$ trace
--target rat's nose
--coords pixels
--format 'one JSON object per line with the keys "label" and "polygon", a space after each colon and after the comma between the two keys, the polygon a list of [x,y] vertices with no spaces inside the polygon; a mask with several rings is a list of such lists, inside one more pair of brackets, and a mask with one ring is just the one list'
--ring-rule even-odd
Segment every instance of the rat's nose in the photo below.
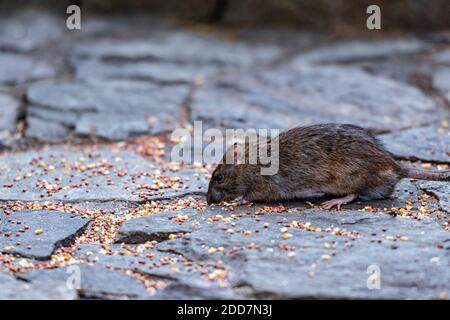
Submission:
{"label": "rat's nose", "polygon": [[207,198],[207,204],[210,205],[214,202],[212,202],[212,197],[210,193],[208,193]]}
{"label": "rat's nose", "polygon": [[207,195],[207,204],[210,205],[215,203],[219,203],[220,202],[218,198],[218,197],[215,196],[213,192],[209,192]]}

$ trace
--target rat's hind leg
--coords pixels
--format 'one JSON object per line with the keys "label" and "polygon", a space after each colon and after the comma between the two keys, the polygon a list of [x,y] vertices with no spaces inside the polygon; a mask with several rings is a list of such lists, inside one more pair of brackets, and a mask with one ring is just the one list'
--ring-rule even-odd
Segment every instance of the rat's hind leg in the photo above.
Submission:
{"label": "rat's hind leg", "polygon": [[340,210],[341,206],[350,202],[356,199],[358,195],[354,194],[350,194],[346,196],[345,197],[333,199],[325,202],[321,204],[321,208],[328,210],[329,210],[335,206],[336,206],[338,210]]}

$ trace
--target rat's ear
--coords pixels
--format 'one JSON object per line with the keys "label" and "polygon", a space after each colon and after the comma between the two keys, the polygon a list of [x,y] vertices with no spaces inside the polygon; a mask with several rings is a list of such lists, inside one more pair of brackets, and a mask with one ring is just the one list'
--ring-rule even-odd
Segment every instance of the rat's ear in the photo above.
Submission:
{"label": "rat's ear", "polygon": [[227,151],[225,160],[227,164],[239,165],[240,164],[245,164],[245,147],[243,144],[236,142]]}
{"label": "rat's ear", "polygon": [[245,145],[241,143],[237,143],[236,141],[233,146],[233,164],[237,165],[241,164],[245,164]]}

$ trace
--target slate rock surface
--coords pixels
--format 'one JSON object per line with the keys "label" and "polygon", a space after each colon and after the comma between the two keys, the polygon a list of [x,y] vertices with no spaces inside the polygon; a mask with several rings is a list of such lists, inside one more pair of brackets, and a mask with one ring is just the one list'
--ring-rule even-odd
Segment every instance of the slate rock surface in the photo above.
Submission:
{"label": "slate rock surface", "polygon": [[[2,172],[0,178],[1,200],[20,200],[24,201],[43,200],[58,200],[76,202],[93,200],[104,201],[120,200],[125,201],[142,201],[161,198],[171,198],[199,192],[205,192],[207,182],[202,173],[194,169],[181,169],[176,172],[168,170],[157,169],[157,165],[132,152],[104,148],[89,150],[85,152],[77,150],[71,151],[57,146],[44,152],[22,152],[6,156],[0,156],[0,167]],[[167,180],[166,187],[152,189],[151,187],[156,180]],[[178,182],[179,188],[171,187]],[[171,178],[180,180],[174,183]],[[164,189],[163,193],[158,189]]]}
{"label": "slate rock surface", "polygon": [[379,136],[381,140],[389,151],[399,158],[414,160],[442,162],[450,162],[450,132],[449,128],[437,126],[427,126],[425,127],[413,128],[388,134]]}
{"label": "slate rock surface", "polygon": [[56,75],[56,69],[48,63],[44,61],[32,58],[25,55],[12,54],[8,53],[0,53],[0,84],[4,84],[8,85],[19,84],[35,80],[49,78]]}
{"label": "slate rock surface", "polygon": [[378,76],[374,76],[355,68],[336,66],[301,66],[291,65],[269,72],[248,76],[230,77],[206,84],[194,92],[192,106],[192,120],[200,120],[209,123],[211,127],[218,126],[229,128],[276,128],[284,130],[296,126],[330,122],[347,123],[359,125],[377,132],[383,132],[438,121],[440,110],[432,100],[415,88]]}
{"label": "slate rock surface", "polygon": [[0,28],[2,32],[0,36],[0,48],[3,50],[7,50],[17,52],[28,52],[35,50],[61,38],[64,30],[61,26],[59,20],[54,15],[44,11],[22,10],[22,11],[6,16],[4,14],[0,20]]}
{"label": "slate rock surface", "polygon": [[125,273],[91,265],[72,265],[64,268],[41,270],[31,270],[20,276],[36,286],[47,283],[51,283],[58,287],[67,287],[76,291],[78,296],[84,299],[145,299],[149,296],[142,282]]}
{"label": "slate rock surface", "polygon": [[431,194],[437,197],[439,201],[439,204],[442,209],[448,213],[450,212],[450,185],[448,182],[442,181],[425,181],[420,184],[420,187],[426,191],[426,192]]}
{"label": "slate rock surface", "polygon": [[[221,260],[228,272],[228,281],[232,287],[248,288],[249,297],[268,298],[305,298],[314,297],[329,298],[333,297],[348,298],[419,298],[436,299],[443,293],[448,293],[448,277],[445,270],[448,266],[449,260],[448,250],[438,248],[437,244],[444,244],[448,247],[449,236],[439,225],[431,221],[418,222],[403,218],[395,218],[385,215],[346,211],[336,214],[314,210],[297,213],[257,215],[259,220],[256,224],[253,217],[247,216],[234,220],[235,225],[219,222],[198,229],[185,238],[161,242],[158,249],[181,253],[190,260],[210,262]],[[381,278],[380,289],[373,290],[369,283],[375,278],[369,278],[371,270],[379,271]],[[314,232],[292,226],[292,220],[303,226],[309,223],[312,228],[321,228],[321,232]],[[217,251],[211,254],[211,248],[224,247],[224,253]],[[346,236],[347,232],[358,235],[356,239]],[[234,254],[230,253],[235,247],[243,249]],[[251,231],[250,235],[244,235],[243,230]],[[270,224],[267,228],[262,227],[264,223]],[[291,237],[283,236],[287,232]]]}
{"label": "slate rock surface", "polygon": [[363,60],[373,60],[387,58],[391,58],[395,56],[410,55],[424,52],[427,48],[424,43],[415,39],[392,39],[394,40],[368,41],[357,41],[357,40],[338,43],[317,48],[315,48],[303,54],[300,54],[296,59],[296,63],[314,64],[323,63],[340,63],[357,62]]}
{"label": "slate rock surface", "polygon": [[[202,121],[203,129],[259,128],[284,130],[295,126],[329,122],[351,123],[367,128],[376,134],[405,166],[449,167],[450,50],[445,33],[425,33],[419,37],[403,35],[390,38],[338,38],[330,34],[295,30],[214,28],[190,26],[163,18],[143,16],[83,16],[82,30],[70,31],[64,28],[65,19],[45,11],[26,9],[0,15],[0,299],[431,299],[448,299],[450,293],[449,183],[402,179],[391,197],[374,201],[355,201],[339,211],[323,211],[317,205],[329,198],[316,193],[305,199],[242,206],[205,206],[205,196],[212,167],[173,162],[171,132],[181,127],[191,134],[195,120]],[[199,144],[188,147],[197,156],[207,148],[207,141],[193,138]],[[40,208],[30,212],[23,208]]]}
{"label": "slate rock surface", "polygon": [[0,290],[0,299],[3,300],[71,300],[76,299],[77,296],[75,290],[68,288],[64,285],[55,285],[55,283],[51,283],[45,282],[37,284],[32,284],[24,280],[20,280],[9,274],[0,272],[0,286],[3,290]]}
{"label": "slate rock surface", "polygon": [[143,217],[129,220],[123,224],[121,226],[116,239],[116,243],[144,243],[148,241],[163,241],[169,239],[171,234],[184,233],[190,233],[197,226],[194,224],[179,224],[174,218],[180,213],[176,212],[170,212],[166,213],[162,213],[157,215]]}
{"label": "slate rock surface", "polygon": [[76,236],[80,235],[87,227],[90,221],[89,219],[83,219],[77,215],[56,211],[48,211],[31,210],[15,212],[7,216],[1,215],[0,238],[1,253],[14,253],[24,257],[31,257],[40,260],[47,260],[57,248],[72,244]]}
{"label": "slate rock surface", "polygon": [[19,116],[20,108],[20,103],[15,99],[7,95],[0,94],[0,131],[4,131],[13,132],[15,129],[17,120]]}
{"label": "slate rock surface", "polygon": [[[139,135],[169,132],[180,125],[180,119],[181,107],[188,94],[188,88],[181,86],[166,87],[143,83],[138,81],[114,80],[86,84],[74,82],[60,83],[42,83],[31,86],[27,93],[27,98],[31,104],[29,111],[28,135],[44,141],[48,138],[65,138],[70,131],[76,135],[89,136],[96,136],[112,140],[119,140]],[[48,134],[41,129],[39,120],[56,124],[61,130],[56,129]]]}

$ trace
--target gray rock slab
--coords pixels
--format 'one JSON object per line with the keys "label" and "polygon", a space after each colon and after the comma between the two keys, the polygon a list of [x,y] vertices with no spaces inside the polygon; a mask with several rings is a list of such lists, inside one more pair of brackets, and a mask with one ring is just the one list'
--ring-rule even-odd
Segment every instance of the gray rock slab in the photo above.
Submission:
{"label": "gray rock slab", "polygon": [[[60,122],[54,122],[49,119],[45,119],[37,117],[31,115],[26,118],[27,129],[26,134],[27,137],[37,139],[41,141],[52,142],[60,142],[70,137],[71,129],[70,131],[69,127]],[[39,109],[33,107],[31,109]]]}
{"label": "gray rock slab", "polygon": [[83,30],[79,38],[83,39],[90,38],[100,38],[104,37],[111,38],[125,38],[127,39],[139,37],[148,37],[149,34],[158,33],[164,30],[170,30],[176,28],[177,24],[176,20],[169,17],[150,16],[146,14],[133,13],[133,18],[126,14],[114,14],[112,13],[107,16],[99,15],[90,15],[83,18]]}
{"label": "gray rock slab", "polygon": [[0,53],[0,84],[12,85],[19,84],[35,80],[48,78],[56,76],[56,69],[46,62],[23,55],[7,53]]}
{"label": "gray rock slab", "polygon": [[244,43],[229,41],[225,41],[209,36],[204,36],[186,32],[161,32],[148,38],[124,40],[110,39],[105,39],[100,41],[96,40],[94,45],[89,41],[78,44],[75,50],[75,56],[82,57],[95,57],[103,59],[134,60],[152,60],[167,61],[194,64],[201,64],[232,65],[240,67],[245,67],[270,61],[276,58],[280,52],[279,48],[272,46],[260,46],[256,45],[251,47]]}
{"label": "gray rock slab", "polygon": [[28,10],[24,9],[7,16],[3,14],[0,19],[0,28],[2,32],[0,35],[0,49],[22,52],[29,52],[44,46],[53,41],[60,39],[66,29],[61,27],[61,20],[48,12],[37,10]]}
{"label": "gray rock slab", "polygon": [[[131,151],[120,150],[108,147],[79,150],[72,150],[60,147],[53,147],[42,150],[22,152],[0,156],[0,199],[28,201],[43,200],[80,202],[89,201],[141,201],[179,197],[189,194],[206,192],[207,182],[204,174],[195,169],[182,169],[175,171],[165,169]],[[151,187],[157,181],[163,184],[159,187]]]}
{"label": "gray rock slab", "polygon": [[123,246],[123,245],[114,244],[107,246],[107,250],[102,245],[82,245],[74,252],[74,256],[107,268],[121,268],[130,270],[159,279],[167,282],[167,287],[157,292],[153,299],[160,299],[166,298],[175,299],[190,299],[191,295],[193,299],[212,297],[219,299],[226,299],[240,297],[229,289],[221,286],[217,283],[206,278],[206,274],[213,272],[214,266],[208,265],[200,262],[198,265],[195,261],[190,261],[179,254],[175,254],[168,252],[163,252],[153,249],[130,245]]}
{"label": "gray rock slab", "polygon": [[427,45],[419,40],[411,38],[411,39],[374,40],[357,40],[344,42],[320,47],[298,55],[295,59],[296,63],[345,63],[362,61],[367,60],[392,58],[393,56],[410,55],[421,53],[427,50]]}
{"label": "gray rock slab", "polygon": [[147,216],[129,220],[122,224],[119,230],[116,240],[117,243],[144,243],[148,241],[163,241],[169,239],[169,234],[186,233],[192,232],[196,227],[196,221],[192,221],[191,213],[187,216],[187,220],[182,223],[176,221],[174,218],[179,213],[175,212],[166,212],[157,215]]}
{"label": "gray rock slab", "polygon": [[166,62],[149,62],[145,61],[116,63],[118,62],[110,62],[94,59],[79,59],[72,62],[75,68],[76,77],[84,81],[90,81],[97,78],[104,79],[136,79],[154,82],[164,84],[184,84],[191,83],[199,79],[211,76],[224,69],[213,65],[201,65]]}
{"label": "gray rock slab", "polygon": [[449,182],[439,181],[425,181],[420,184],[420,186],[422,189],[438,198],[439,204],[442,209],[448,213],[450,213],[450,186]]}
{"label": "gray rock slab", "polygon": [[434,72],[432,76],[432,80],[434,87],[438,89],[444,96],[447,100],[448,101],[450,101],[450,67],[440,67],[439,69]]}
{"label": "gray rock slab", "polygon": [[166,287],[161,290],[158,290],[154,296],[152,296],[152,299],[159,300],[225,300],[232,300],[243,299],[245,297],[229,289],[216,286],[200,285],[193,286],[193,285],[183,283],[183,282],[174,281],[169,283]]}
{"label": "gray rock slab", "polygon": [[20,278],[27,280],[34,286],[38,286],[47,283],[52,283],[57,287],[67,287],[76,290],[80,298],[85,299],[147,299],[149,295],[143,283],[131,276],[121,272],[93,265],[86,265],[80,264],[61,268],[37,270],[29,270],[22,274],[20,274]]}
{"label": "gray rock slab", "polygon": [[0,132],[5,130],[11,132],[15,130],[17,122],[18,116],[19,118],[20,105],[18,101],[7,95],[0,94]]}
{"label": "gray rock slab", "polygon": [[377,131],[389,131],[395,128],[404,128],[439,120],[442,112],[433,101],[415,88],[380,76],[376,76],[348,66],[318,66],[314,67],[290,65],[266,72],[250,76],[246,75],[233,75],[215,82],[208,82],[194,93],[192,104],[192,120],[204,120],[212,126],[220,126],[230,128],[276,128],[285,129],[300,125],[329,122],[350,123],[362,126]]}
{"label": "gray rock slab", "polygon": [[256,44],[251,45],[247,43],[238,41],[227,41],[209,36],[204,36],[186,32],[174,31],[162,31],[153,33],[151,37],[139,39],[134,38],[129,40],[105,39],[101,41],[96,40],[94,45],[89,41],[80,43],[76,48],[74,54],[71,59],[77,78],[89,81],[96,78],[105,79],[137,79],[166,84],[177,83],[192,83],[229,69],[235,69],[250,68],[255,65],[259,66],[270,63],[280,55],[281,50],[275,46]]}
{"label": "gray rock slab", "polygon": [[446,50],[439,51],[439,52],[433,55],[432,59],[434,63],[445,65],[450,65],[450,49],[446,49]]}
{"label": "gray rock slab", "polygon": [[75,134],[81,136],[96,136],[112,140],[119,140],[142,135],[148,135],[165,133],[170,131],[179,125],[179,110],[174,110],[171,112],[168,110],[153,110],[148,112],[145,116],[138,117],[132,113],[127,115],[123,114],[83,114],[76,123]]}
{"label": "gray rock slab", "polygon": [[443,162],[450,162],[450,129],[437,126],[427,126],[425,127],[413,128],[378,136],[391,153],[398,157],[413,160],[417,160]]}
{"label": "gray rock slab", "polygon": [[[95,264],[101,266],[112,268],[121,268],[139,272],[160,278],[169,280],[185,278],[186,282],[190,278],[197,280],[200,276],[201,267],[193,265],[186,264],[186,260],[181,254],[166,252],[161,252],[157,250],[149,248],[141,248],[131,245],[110,244],[106,246],[93,244],[91,245],[82,245],[73,252],[74,256]],[[172,272],[172,268],[177,268],[179,272]]]}
{"label": "gray rock slab", "polygon": [[64,285],[56,285],[53,282],[49,283],[44,282],[36,285],[16,278],[12,275],[0,272],[0,300],[72,300],[78,298],[75,290],[68,288]]}
{"label": "gray rock slab", "polygon": [[[227,221],[220,220],[207,223],[182,239],[160,242],[156,248],[173,253],[177,252],[194,261],[203,261],[210,263],[221,260],[229,275],[227,280],[234,291],[251,298],[355,298],[378,299],[436,299],[448,293],[450,276],[448,272],[449,258],[449,234],[433,221],[426,219],[422,221],[374,213],[354,211],[328,212],[313,209],[293,213],[268,213],[256,216],[247,215]],[[373,271],[378,272],[381,280],[379,290],[371,287],[376,276],[369,277]],[[203,213],[213,215],[219,213],[225,217],[230,217],[230,213],[215,210]],[[224,253],[210,250],[218,247],[224,247]],[[293,220],[304,227],[293,227]],[[243,230],[248,230],[250,234],[244,235]],[[288,232],[291,237],[282,237]],[[354,239],[348,234],[357,235]],[[305,226],[313,229],[309,231]]]}
{"label": "gray rock slab", "polygon": [[[76,215],[55,211],[18,211],[10,214],[2,218],[0,229],[0,245],[2,253],[14,253],[26,257],[30,257],[41,260],[49,259],[51,255],[57,248],[70,245],[74,240],[76,236],[83,232],[88,225],[90,220],[82,218]],[[35,230],[39,230],[43,233],[37,234]]]}
{"label": "gray rock slab", "polygon": [[[142,134],[150,134],[168,132],[179,126],[181,107],[188,95],[189,89],[185,86],[160,86],[139,81],[123,80],[92,82],[86,84],[75,82],[57,83],[41,83],[31,86],[27,92],[27,98],[31,103],[29,114],[31,119],[28,128],[29,134],[34,137],[39,137],[44,141],[48,139],[52,140],[65,134],[60,127],[65,127],[68,132],[83,136],[96,136],[112,140],[119,140]],[[41,127],[40,123],[36,118],[45,121],[56,122],[58,127],[48,135]]]}

